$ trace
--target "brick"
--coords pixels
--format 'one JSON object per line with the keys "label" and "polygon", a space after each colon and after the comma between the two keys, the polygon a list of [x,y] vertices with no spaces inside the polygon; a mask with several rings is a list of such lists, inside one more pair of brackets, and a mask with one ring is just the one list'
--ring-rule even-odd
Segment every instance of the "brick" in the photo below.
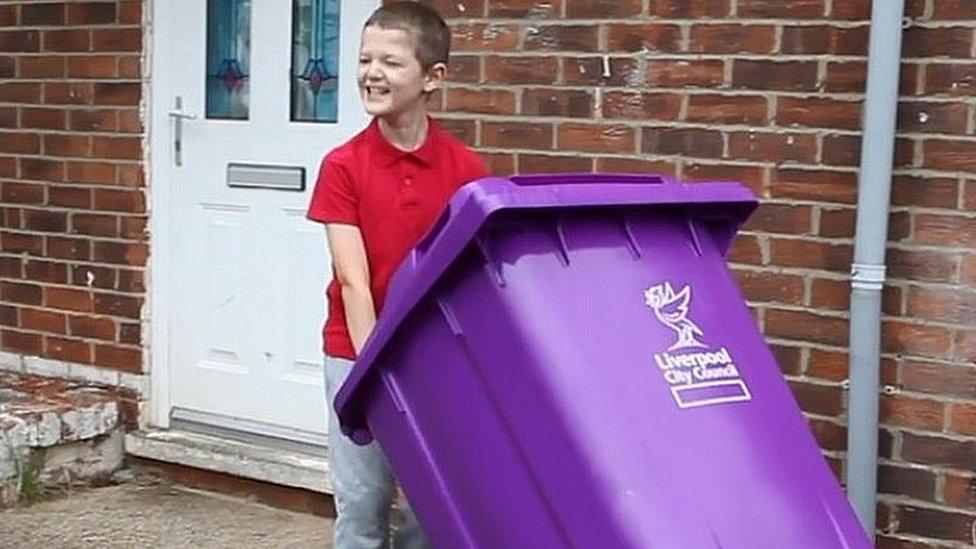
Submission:
{"label": "brick", "polygon": [[657,52],[681,52],[681,34],[680,29],[677,25],[659,24],[609,24],[606,31],[607,35],[607,51],[641,52],[648,51]]}
{"label": "brick", "polygon": [[1,330],[0,335],[5,350],[18,351],[22,353],[36,356],[42,354],[42,336],[35,334],[30,334],[8,330]]}
{"label": "brick", "polygon": [[950,333],[943,327],[938,327],[913,324],[899,320],[885,320],[882,324],[882,347],[884,352],[936,357],[947,356],[951,343]]}
{"label": "brick", "polygon": [[91,364],[91,346],[89,343],[79,340],[55,337],[45,337],[45,356],[52,358],[78,363],[87,364]]}
{"label": "brick", "polygon": [[36,52],[40,50],[40,32],[33,30],[15,30],[13,31],[0,31],[0,52],[8,53],[25,52]]}
{"label": "brick", "polygon": [[892,248],[888,248],[886,262],[888,268],[887,275],[893,279],[902,279],[911,281],[940,282],[951,282],[955,272],[958,255],[941,251],[919,250],[911,250]]}
{"label": "brick", "polygon": [[555,116],[577,118],[591,118],[593,113],[593,97],[590,92],[578,90],[565,90],[549,88],[531,88],[525,90],[522,95],[521,106],[521,114],[536,116]]}
{"label": "brick", "polygon": [[880,405],[880,422],[887,425],[923,430],[941,431],[943,424],[944,405],[940,402],[933,400],[923,399],[901,394],[882,395]]}
{"label": "brick", "polygon": [[[473,17],[480,17],[484,15],[485,11],[485,0],[424,0],[423,3],[433,8],[444,18]],[[130,4],[136,7],[140,7],[141,1],[125,2],[120,5],[120,10],[126,11]],[[126,21],[137,22],[142,19],[130,15]],[[518,2],[505,2],[505,4],[512,4]]]}
{"label": "brick", "polygon": [[461,24],[451,26],[452,36],[451,50],[460,52],[479,51],[510,51],[515,50],[519,43],[519,28],[511,25]]}
{"label": "brick", "polygon": [[83,290],[68,288],[48,287],[44,289],[44,306],[55,309],[82,312],[91,312],[92,308],[92,298],[90,292]]}
{"label": "brick", "polygon": [[[15,129],[19,127],[17,108],[10,106],[0,106],[0,128],[6,128]],[[4,161],[13,162],[13,157],[0,157],[0,175],[6,175],[2,170]]]}
{"label": "brick", "polygon": [[133,319],[139,319],[142,305],[142,298],[137,296],[110,294],[106,293],[96,293],[94,301],[94,312],[99,314],[116,316]]}
{"label": "brick", "polygon": [[895,176],[892,181],[891,200],[893,205],[900,206],[912,206],[952,209],[958,204],[959,184],[954,178],[929,178],[905,176]]}
{"label": "brick", "polygon": [[53,181],[61,181],[64,179],[65,169],[64,162],[39,158],[19,158],[21,178],[28,180]]}
{"label": "brick", "polygon": [[440,120],[442,127],[462,142],[472,148],[476,143],[476,124],[474,120]]}
{"label": "brick", "polygon": [[950,27],[928,28],[917,26],[913,26],[903,30],[902,49],[902,58],[909,58],[943,56],[966,59],[971,57],[971,53],[973,32],[971,27]]}
{"label": "brick", "polygon": [[131,80],[143,79],[146,75],[143,75],[142,68],[142,61],[140,55],[119,55],[117,60],[118,64],[118,77],[122,79]]}
{"label": "brick", "polygon": [[16,27],[19,23],[18,10],[18,6],[14,5],[7,5],[3,6],[0,6],[0,27]]}
{"label": "brick", "polygon": [[680,110],[681,102],[681,96],[676,94],[662,93],[651,93],[631,91],[608,91],[603,96],[602,114],[605,119],[673,120],[677,118]]}
{"label": "brick", "polygon": [[627,173],[656,174],[669,176],[673,177],[676,172],[676,167],[672,163],[665,161],[655,161],[636,158],[618,157],[598,157],[596,160],[596,166],[595,171],[605,173]]}
{"label": "brick", "polygon": [[563,79],[567,84],[586,85],[604,85],[638,87],[642,86],[645,80],[643,72],[635,59],[624,57],[609,57],[609,76],[604,76],[604,62],[602,57],[593,57],[573,56],[562,59],[563,67]]}
{"label": "brick", "polygon": [[124,190],[96,189],[94,192],[94,204],[96,209],[134,213],[140,213],[145,211],[145,196],[143,192],[139,190]]}
{"label": "brick", "polygon": [[929,94],[944,94],[958,96],[976,96],[976,64],[969,64],[931,63],[926,66],[925,91]]}
{"label": "brick", "polygon": [[135,348],[128,348],[111,345],[101,345],[96,345],[95,354],[95,362],[102,366],[117,369],[125,372],[138,373],[142,372],[142,353],[141,349]]}
{"label": "brick", "polygon": [[913,287],[908,295],[908,313],[914,317],[955,324],[969,324],[976,316],[976,291],[961,289],[946,290],[935,288]]}
{"label": "brick", "polygon": [[784,374],[791,375],[799,375],[802,365],[802,356],[801,349],[798,347],[774,344],[770,344],[769,348],[773,355],[780,369]]}
{"label": "brick", "polygon": [[100,29],[92,31],[92,47],[93,51],[131,52],[141,51],[142,47],[142,32],[140,28],[114,28],[110,29]]}
{"label": "brick", "polygon": [[[864,21],[870,19],[871,0],[847,0],[833,4],[833,14],[835,18],[843,20],[857,20]],[[912,2],[909,0],[909,4]]]}
{"label": "brick", "polygon": [[482,125],[482,145],[490,147],[535,149],[548,150],[553,149],[553,125],[523,122],[491,122],[485,121]]}
{"label": "brick", "polygon": [[803,411],[814,414],[829,416],[838,416],[843,412],[842,391],[838,386],[823,385],[798,381],[787,381],[793,394]]}
{"label": "brick", "polygon": [[963,257],[960,270],[960,283],[972,286],[976,286],[976,255],[968,255]]}
{"label": "brick", "polygon": [[37,57],[22,57],[20,60],[20,77],[29,79],[34,78],[40,79],[49,78],[62,78],[65,73],[65,61],[64,57],[58,56],[39,56]]}
{"label": "brick", "polygon": [[148,246],[144,244],[95,241],[92,253],[92,259],[97,262],[102,263],[142,266],[146,264],[146,260],[148,256]]}
{"label": "brick", "polygon": [[19,103],[29,103],[34,104],[40,101],[40,85],[35,83],[17,82],[8,82],[6,83],[0,83],[0,102]]}
{"label": "brick", "polygon": [[954,506],[971,508],[976,506],[976,481],[972,476],[946,473],[944,487],[944,498],[947,503]]}
{"label": "brick", "polygon": [[976,405],[968,403],[954,403],[950,405],[949,425],[949,429],[953,432],[964,435],[976,435]]}
{"label": "brick", "polygon": [[86,264],[78,264],[71,267],[71,285],[87,288],[111,290],[117,289],[118,269]]}
{"label": "brick", "polygon": [[804,280],[799,276],[747,270],[735,270],[733,272],[743,295],[747,300],[754,302],[769,302],[798,305],[802,305],[804,292]]}
{"label": "brick", "polygon": [[81,105],[90,104],[94,95],[92,82],[49,82],[44,84],[44,95],[43,100],[45,104],[52,105]]}
{"label": "brick", "polygon": [[0,78],[14,78],[16,71],[16,58],[11,56],[0,56]]}
{"label": "brick", "polygon": [[732,244],[727,255],[729,260],[734,263],[738,263],[754,265],[762,265],[762,256],[760,248],[759,239],[755,236],[739,234],[735,239]]}
{"label": "brick", "polygon": [[729,157],[761,161],[767,161],[771,159],[804,162],[814,162],[816,155],[816,139],[814,135],[794,133],[778,133],[751,131],[747,132],[729,132]]}
{"label": "brick", "polygon": [[9,302],[31,305],[40,305],[42,301],[42,290],[40,285],[4,281],[0,283],[0,299]]}
{"label": "brick", "polygon": [[835,244],[819,241],[795,239],[770,239],[771,262],[776,265],[788,267],[795,267],[824,270],[839,272],[849,272],[850,267],[853,257],[851,246],[846,244]]}
{"label": "brick", "polygon": [[38,282],[61,284],[67,282],[67,268],[65,264],[61,263],[52,262],[29,259],[24,266],[24,271],[27,279]]}
{"label": "brick", "polygon": [[935,497],[936,476],[931,470],[882,464],[878,467],[878,486],[879,492],[887,494],[908,496],[916,499],[933,501]]}
{"label": "brick", "polygon": [[842,318],[825,316],[803,311],[790,311],[774,309],[768,309],[765,316],[766,335],[801,341],[808,341],[830,345],[846,346],[848,339],[848,322]]}
{"label": "brick", "polygon": [[[953,133],[966,134],[966,124],[968,113],[968,106],[962,103],[908,102],[899,103],[897,127],[900,132],[920,132]],[[970,147],[976,147],[975,143]]]}
{"label": "brick", "polygon": [[494,18],[535,19],[552,19],[557,17],[562,13],[563,0],[494,0],[488,3],[488,16]]}
{"label": "brick", "polygon": [[141,293],[146,291],[143,271],[122,269],[119,273],[119,277],[118,290],[123,291],[136,292]]}
{"label": "brick", "polygon": [[21,125],[25,128],[30,128],[60,130],[65,128],[66,120],[65,112],[61,109],[39,108],[23,108],[21,111]]}
{"label": "brick", "polygon": [[550,84],[556,81],[558,66],[557,57],[511,57],[491,56],[485,59],[485,73],[486,81],[490,83],[513,84]]}
{"label": "brick", "polygon": [[812,211],[810,207],[800,205],[767,203],[760,204],[756,211],[749,218],[743,230],[774,233],[809,234],[811,230]]}
{"label": "brick", "polygon": [[743,96],[700,95],[689,96],[688,109],[686,117],[688,121],[709,123],[762,125],[766,123],[767,113],[766,99],[762,97]]}
{"label": "brick", "polygon": [[113,184],[116,180],[116,176],[117,170],[116,165],[105,162],[79,162],[67,162],[67,181],[74,183],[82,183]]}
{"label": "brick", "polygon": [[69,320],[70,333],[75,336],[98,339],[109,341],[113,341],[116,333],[116,325],[114,321],[110,319],[101,317],[77,316],[71,316]]}
{"label": "brick", "polygon": [[849,310],[850,300],[849,301],[850,287],[848,282],[838,280],[816,278],[812,280],[810,295],[810,306],[817,309],[837,311],[845,311]]}
{"label": "brick", "polygon": [[43,247],[43,242],[42,238],[36,235],[29,235],[5,232],[0,235],[2,238],[2,251],[11,253],[27,254],[37,256],[41,254]]}
{"label": "brick", "polygon": [[967,181],[964,183],[963,194],[963,208],[969,211],[976,211],[976,180],[971,181]]}
{"label": "brick", "polygon": [[50,257],[73,260],[88,260],[90,253],[90,241],[81,239],[49,236],[47,239],[47,250]]}
{"label": "brick", "polygon": [[831,421],[827,421],[814,418],[808,418],[810,428],[821,449],[831,451],[845,451],[847,440],[846,428]]}
{"label": "brick", "polygon": [[781,126],[793,125],[815,128],[860,129],[860,122],[861,106],[860,102],[838,100],[823,98],[809,98],[781,97],[778,101],[776,122]]}
{"label": "brick", "polygon": [[650,86],[659,87],[721,87],[724,82],[724,62],[720,60],[653,60],[647,60],[647,81]]}
{"label": "brick", "polygon": [[480,57],[474,56],[451,55],[446,78],[450,82],[460,82],[471,83],[480,81],[481,65]]}
{"label": "brick", "polygon": [[90,140],[88,136],[80,135],[50,134],[46,134],[43,139],[44,147],[44,154],[48,156],[69,157],[83,157],[89,155],[90,145]]}
{"label": "brick", "polygon": [[643,128],[641,152],[650,154],[671,155],[675,154],[696,157],[722,158],[722,137],[719,132],[710,130],[686,128]]}
{"label": "brick", "polygon": [[447,91],[447,110],[473,113],[496,114],[512,114],[515,110],[515,94],[506,90],[493,90],[489,89],[479,90],[474,90],[459,88],[453,88]]}
{"label": "brick", "polygon": [[958,331],[956,338],[956,348],[953,356],[968,363],[976,364],[976,331]]}
{"label": "brick", "polygon": [[733,64],[732,73],[732,87],[759,90],[794,91],[812,91],[816,89],[817,79],[817,66],[816,62],[799,61],[779,62],[736,59]]}
{"label": "brick", "polygon": [[21,321],[20,326],[26,329],[51,333],[62,334],[66,333],[66,315],[50,311],[35,309],[22,309],[20,317]]}
{"label": "brick", "polygon": [[973,541],[974,516],[966,514],[933,509],[914,507],[905,505],[898,508],[897,532],[932,538],[963,541],[969,543]]}
{"label": "brick", "polygon": [[598,34],[599,27],[595,25],[547,25],[549,26],[530,27],[526,28],[523,49],[527,51],[559,51],[592,52],[597,50]]}
{"label": "brick", "polygon": [[65,8],[64,4],[47,3],[41,4],[25,5],[21,6],[21,24],[24,26],[43,26],[60,25],[65,22]]}
{"label": "brick", "polygon": [[[775,40],[775,27],[767,25],[692,25],[690,35],[689,50],[694,53],[729,54],[742,53],[751,53],[762,54],[772,52]],[[680,2],[688,6],[713,5],[713,2]]]}
{"label": "brick", "polygon": [[724,17],[730,13],[730,0],[712,0],[705,2],[690,2],[686,0],[649,0],[649,14],[664,18],[687,18]]}
{"label": "brick", "polygon": [[584,2],[576,1],[572,1],[566,2],[566,16],[570,18],[625,18],[631,16],[640,14],[642,11],[642,0],[589,0]]}
{"label": "brick", "polygon": [[138,345],[142,343],[141,326],[137,323],[120,323],[118,343],[134,345]]}
{"label": "brick", "polygon": [[738,16],[750,18],[774,18],[797,19],[817,19],[824,15],[824,0],[738,0]]}
{"label": "brick", "polygon": [[0,153],[25,154],[38,154],[40,151],[40,140],[38,134],[34,133],[14,132],[8,132],[0,131]]}
{"label": "brick", "polygon": [[848,172],[833,172],[820,170],[778,169],[773,172],[770,187],[771,196],[775,198],[789,198],[819,201],[847,203],[852,204],[856,202],[856,175]]}
{"label": "brick", "polygon": [[867,67],[866,63],[857,61],[851,61],[849,62],[828,62],[822,85],[823,90],[827,92],[840,93],[864,93],[866,89]]}
{"label": "brick", "polygon": [[137,106],[141,99],[141,84],[137,82],[100,82],[94,84],[94,103],[101,105],[112,105]]}
{"label": "brick", "polygon": [[8,256],[2,256],[0,259],[0,277],[7,278],[13,278],[20,279],[24,278],[23,262],[21,258],[19,258]]}
{"label": "brick", "polygon": [[957,20],[971,21],[973,17],[973,13],[976,12],[976,0],[939,0],[939,2],[935,2],[933,6],[933,19]]}
{"label": "brick", "polygon": [[734,181],[742,183],[758,194],[762,194],[763,188],[764,171],[762,167],[725,164],[686,163],[684,167],[683,174],[686,179],[697,181]]}
{"label": "brick", "polygon": [[123,216],[120,220],[120,236],[124,238],[133,239],[146,239],[148,236],[147,230],[148,222],[148,217],[144,215],[142,216]]}
{"label": "brick", "polygon": [[624,125],[610,124],[601,125],[576,123],[564,123],[557,128],[557,146],[562,150],[573,150],[587,152],[597,152],[622,154],[633,153],[635,149],[635,132],[633,128]]}
{"label": "brick", "polygon": [[[90,31],[79,29],[70,29],[68,30],[45,31],[43,34],[43,50],[53,52],[87,52],[90,47]],[[70,64],[71,59],[69,59],[69,68]]]}
{"label": "brick", "polygon": [[839,27],[820,25],[814,26],[784,26],[781,44],[781,52],[785,54],[797,55],[808,54],[824,54],[866,56],[868,40],[868,26],[850,27]]}
{"label": "brick", "polygon": [[513,153],[489,153],[481,152],[480,155],[485,163],[488,173],[499,176],[508,176],[516,173],[516,169],[515,165],[516,157]]}
{"label": "brick", "polygon": [[931,169],[951,171],[959,171],[976,172],[976,157],[973,153],[976,148],[976,142],[968,141],[957,141],[938,139],[924,140],[924,166]]}
{"label": "brick", "polygon": [[807,367],[807,374],[812,377],[829,381],[839,382],[845,380],[848,376],[849,367],[848,364],[848,357],[846,353],[826,351],[819,349],[809,349],[810,354]]}
{"label": "brick", "polygon": [[976,368],[969,366],[960,366],[939,363],[918,361],[906,361],[901,366],[901,372],[902,386],[907,390],[941,396],[950,396],[971,399],[976,398]]}
{"label": "brick", "polygon": [[518,154],[518,168],[520,173],[551,173],[592,172],[594,165],[594,161],[592,158],[575,155],[571,156],[564,156],[532,154]]}
{"label": "brick", "polygon": [[24,215],[24,228],[31,231],[40,232],[65,232],[67,225],[67,217],[65,212],[45,210],[25,210]]}
{"label": "brick", "polygon": [[118,72],[117,58],[114,56],[96,56],[79,56],[69,57],[67,61],[67,73],[70,78],[112,78],[117,76]]}
{"label": "brick", "polygon": [[96,136],[92,138],[92,155],[96,157],[112,159],[120,159],[137,160],[142,158],[142,148],[141,139],[137,137],[118,137]]}
{"label": "brick", "polygon": [[959,216],[931,214],[919,214],[915,215],[915,225],[914,240],[921,244],[956,246],[976,248],[976,219]]}
{"label": "brick", "polygon": [[102,131],[106,132],[113,131],[118,129],[118,111],[113,109],[100,109],[92,110],[86,109],[69,111],[68,120],[68,126],[71,130],[84,131]]}
{"label": "brick", "polygon": [[117,11],[115,2],[90,2],[86,3],[74,3],[68,4],[67,22],[72,25],[95,25],[116,23],[116,19]]}

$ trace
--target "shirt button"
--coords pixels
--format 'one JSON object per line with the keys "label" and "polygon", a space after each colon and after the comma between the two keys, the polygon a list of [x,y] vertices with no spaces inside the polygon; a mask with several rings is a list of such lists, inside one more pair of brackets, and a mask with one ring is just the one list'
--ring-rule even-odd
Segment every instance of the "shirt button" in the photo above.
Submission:
{"label": "shirt button", "polygon": [[413,180],[411,176],[406,176],[404,179],[404,181],[406,185],[411,185]]}

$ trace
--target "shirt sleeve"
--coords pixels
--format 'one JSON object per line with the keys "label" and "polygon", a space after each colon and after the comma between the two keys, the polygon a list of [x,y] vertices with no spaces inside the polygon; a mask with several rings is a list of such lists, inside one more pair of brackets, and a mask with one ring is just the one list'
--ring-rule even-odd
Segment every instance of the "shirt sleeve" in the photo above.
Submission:
{"label": "shirt sleeve", "polygon": [[355,186],[345,166],[335,161],[332,157],[327,155],[322,161],[307,213],[307,218],[322,223],[338,223],[354,225],[359,225],[358,204],[358,198]]}

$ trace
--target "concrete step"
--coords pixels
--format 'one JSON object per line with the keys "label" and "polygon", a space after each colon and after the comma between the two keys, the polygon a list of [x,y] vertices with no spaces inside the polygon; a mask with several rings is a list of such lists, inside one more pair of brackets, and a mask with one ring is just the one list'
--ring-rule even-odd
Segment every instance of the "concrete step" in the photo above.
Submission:
{"label": "concrete step", "polygon": [[22,495],[29,496],[44,486],[86,483],[109,478],[123,463],[123,434],[120,426],[118,402],[107,390],[79,382],[10,373],[0,373],[0,506],[9,506],[18,501]]}

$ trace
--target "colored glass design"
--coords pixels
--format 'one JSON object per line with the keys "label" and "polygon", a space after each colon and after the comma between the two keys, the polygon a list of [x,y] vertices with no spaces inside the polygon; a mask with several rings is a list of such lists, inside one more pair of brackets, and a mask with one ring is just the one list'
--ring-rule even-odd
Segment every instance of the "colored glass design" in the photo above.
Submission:
{"label": "colored glass design", "polygon": [[339,48],[340,0],[293,0],[291,94],[291,121],[335,123],[337,119]]}
{"label": "colored glass design", "polygon": [[207,64],[206,87],[206,118],[247,120],[249,116],[249,80],[251,33],[250,29],[251,13],[251,0],[207,0]]}

